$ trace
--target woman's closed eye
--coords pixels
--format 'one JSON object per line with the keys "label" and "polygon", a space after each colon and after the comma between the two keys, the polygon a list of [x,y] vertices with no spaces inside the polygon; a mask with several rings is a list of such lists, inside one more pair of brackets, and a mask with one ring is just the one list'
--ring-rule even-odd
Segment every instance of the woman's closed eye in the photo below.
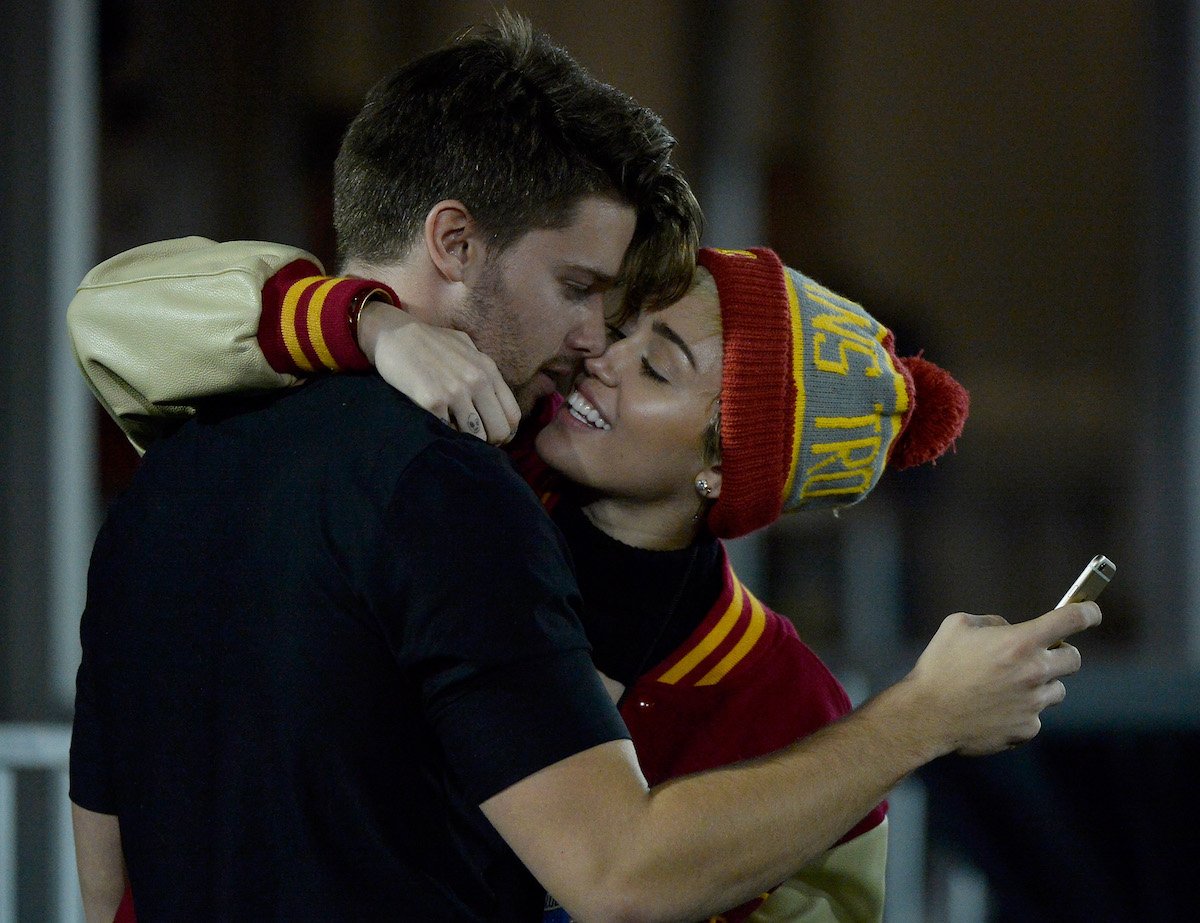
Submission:
{"label": "woman's closed eye", "polygon": [[[648,357],[642,356],[640,360],[640,369],[642,375],[658,383],[669,383],[669,379],[659,371],[650,361]],[[628,334],[619,326],[612,324],[606,324],[609,346],[628,338]]]}
{"label": "woman's closed eye", "polygon": [[660,383],[669,383],[669,380],[654,368],[646,356],[641,357],[641,371],[644,376]]}

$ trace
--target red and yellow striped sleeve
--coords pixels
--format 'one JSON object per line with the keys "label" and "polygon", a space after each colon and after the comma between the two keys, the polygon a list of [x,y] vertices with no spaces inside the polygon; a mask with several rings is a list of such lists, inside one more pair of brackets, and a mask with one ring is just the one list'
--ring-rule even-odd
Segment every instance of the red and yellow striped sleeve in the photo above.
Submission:
{"label": "red and yellow striped sleeve", "polygon": [[276,372],[302,375],[320,371],[363,371],[371,365],[357,343],[355,326],[358,312],[366,301],[373,299],[385,301],[399,307],[400,302],[393,290],[380,282],[358,278],[324,276],[316,263],[302,259],[289,263],[267,280],[262,289],[262,308],[258,332],[259,344],[269,364]]}

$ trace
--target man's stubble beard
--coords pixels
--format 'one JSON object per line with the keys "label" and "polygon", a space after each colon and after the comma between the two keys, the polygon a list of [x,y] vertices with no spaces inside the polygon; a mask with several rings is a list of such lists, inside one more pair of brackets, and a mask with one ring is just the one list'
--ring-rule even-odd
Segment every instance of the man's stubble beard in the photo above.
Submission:
{"label": "man's stubble beard", "polygon": [[[470,290],[465,310],[464,327],[477,349],[493,360],[505,381],[512,390],[523,416],[528,414],[536,400],[533,390],[533,378],[536,374],[536,366],[547,357],[528,357],[523,355],[516,332],[519,328],[519,312],[504,282],[502,259],[492,259],[487,262],[476,285]],[[527,372],[532,366],[535,370],[532,375]]]}

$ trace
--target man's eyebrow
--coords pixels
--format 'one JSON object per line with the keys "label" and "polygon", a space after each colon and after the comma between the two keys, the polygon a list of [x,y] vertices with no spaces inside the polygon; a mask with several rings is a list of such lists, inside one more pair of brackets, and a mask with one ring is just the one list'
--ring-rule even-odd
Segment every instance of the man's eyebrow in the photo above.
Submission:
{"label": "man's eyebrow", "polygon": [[662,321],[654,321],[651,328],[653,332],[669,340],[677,346],[681,350],[692,367],[696,369],[696,363],[694,355],[685,341],[672,328]]}
{"label": "man's eyebrow", "polygon": [[580,263],[564,263],[562,269],[582,273],[592,277],[591,287],[601,289],[608,289],[615,286],[619,277],[595,267]]}

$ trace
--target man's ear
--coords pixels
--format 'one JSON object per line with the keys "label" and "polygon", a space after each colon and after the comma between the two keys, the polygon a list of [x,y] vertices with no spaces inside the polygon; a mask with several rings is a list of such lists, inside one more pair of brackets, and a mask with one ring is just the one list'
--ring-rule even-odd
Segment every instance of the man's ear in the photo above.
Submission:
{"label": "man's ear", "polygon": [[482,243],[478,235],[476,223],[465,205],[458,200],[444,200],[437,203],[426,216],[424,227],[424,242],[431,262],[447,282],[463,282],[471,264],[478,261],[484,256]]}

